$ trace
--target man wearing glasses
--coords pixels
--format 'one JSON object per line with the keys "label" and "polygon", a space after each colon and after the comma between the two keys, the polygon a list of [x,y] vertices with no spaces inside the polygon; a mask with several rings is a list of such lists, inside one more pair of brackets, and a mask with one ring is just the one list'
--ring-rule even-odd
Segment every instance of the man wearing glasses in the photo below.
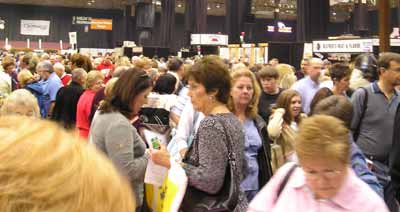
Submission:
{"label": "man wearing glasses", "polygon": [[354,109],[354,115],[351,126],[353,133],[355,133],[355,141],[371,163],[371,169],[376,175],[379,181],[384,188],[384,196],[386,204],[391,211],[397,211],[398,207],[394,196],[394,191],[389,173],[389,154],[392,148],[392,139],[394,123],[394,118],[396,114],[396,110],[400,101],[399,93],[394,88],[400,84],[400,54],[394,53],[382,53],[379,58],[377,65],[377,69],[379,80],[372,83],[362,89],[356,90],[352,97],[352,101]]}

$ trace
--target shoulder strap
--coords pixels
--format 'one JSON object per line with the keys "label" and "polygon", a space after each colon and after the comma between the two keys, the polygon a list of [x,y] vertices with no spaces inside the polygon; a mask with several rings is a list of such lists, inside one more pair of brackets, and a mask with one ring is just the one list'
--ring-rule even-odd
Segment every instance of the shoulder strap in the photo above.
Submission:
{"label": "shoulder strap", "polygon": [[360,132],[360,128],[364,117],[368,106],[368,92],[367,88],[363,87],[360,88],[365,91],[364,99],[362,107],[362,109],[359,121],[355,130],[353,134],[354,141],[357,142],[358,137]]}
{"label": "shoulder strap", "polygon": [[[218,119],[218,122],[222,125],[226,139],[226,143],[228,152],[228,162],[231,170],[232,175],[234,175],[234,173],[237,173],[236,158],[236,156],[234,152],[233,152],[231,136],[230,135],[226,129],[225,121]],[[236,187],[236,189],[234,189],[238,192],[234,192],[228,203],[228,208],[232,210],[235,208],[239,200],[239,186],[240,182],[237,182],[237,177],[233,176],[231,176],[231,179]]]}
{"label": "shoulder strap", "polygon": [[287,173],[279,186],[277,193],[277,197],[276,200],[278,200],[280,195],[286,186],[287,183],[290,178],[290,177],[294,171],[297,167],[297,164],[296,164],[292,166]]}

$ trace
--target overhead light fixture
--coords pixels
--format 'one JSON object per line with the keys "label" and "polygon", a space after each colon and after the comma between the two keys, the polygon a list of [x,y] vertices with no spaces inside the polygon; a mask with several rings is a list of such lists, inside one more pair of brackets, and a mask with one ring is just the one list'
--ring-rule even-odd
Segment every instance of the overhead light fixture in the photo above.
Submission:
{"label": "overhead light fixture", "polygon": [[222,6],[219,4],[220,3],[216,4],[216,8],[218,8],[218,9]]}
{"label": "overhead light fixture", "polygon": [[208,4],[207,9],[207,10],[211,10],[211,8]]}
{"label": "overhead light fixture", "polygon": [[182,4],[180,2],[177,6],[179,7],[177,8],[181,8],[182,6]]}

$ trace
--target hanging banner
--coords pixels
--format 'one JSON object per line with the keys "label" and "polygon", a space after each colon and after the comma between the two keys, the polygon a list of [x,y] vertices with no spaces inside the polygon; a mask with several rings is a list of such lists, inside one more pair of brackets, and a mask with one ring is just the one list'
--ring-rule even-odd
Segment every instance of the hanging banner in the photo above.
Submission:
{"label": "hanging banner", "polygon": [[91,23],[90,28],[92,30],[107,30],[111,31],[112,29],[112,19],[91,19]]}
{"label": "hanging banner", "polygon": [[373,50],[373,43],[371,39],[353,39],[351,40],[329,40],[317,41],[313,41],[313,52],[328,53],[357,53],[372,52]]}
{"label": "hanging banner", "polygon": [[50,26],[50,21],[44,20],[21,20],[21,34],[24,35],[30,35],[45,36],[49,36]]}
{"label": "hanging banner", "polygon": [[77,32],[69,32],[69,43],[72,45],[77,44]]}
{"label": "hanging banner", "polygon": [[228,44],[228,35],[214,34],[191,34],[191,45],[216,45],[227,46]]}

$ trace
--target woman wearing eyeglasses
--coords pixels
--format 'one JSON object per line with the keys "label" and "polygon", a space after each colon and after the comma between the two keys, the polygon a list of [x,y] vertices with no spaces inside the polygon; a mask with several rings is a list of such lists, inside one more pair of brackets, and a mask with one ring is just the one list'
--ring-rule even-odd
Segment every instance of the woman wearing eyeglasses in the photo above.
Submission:
{"label": "woman wearing eyeglasses", "polygon": [[263,211],[274,212],[299,211],[343,212],[354,211],[375,211],[384,212],[389,211],[381,198],[366,184],[358,178],[350,166],[350,148],[348,131],[343,122],[333,117],[324,115],[317,115],[304,120],[300,126],[300,130],[295,143],[294,147],[299,160],[298,165],[293,163],[289,163],[280,168],[276,174],[251,202],[248,211],[251,212],[259,212]]}

